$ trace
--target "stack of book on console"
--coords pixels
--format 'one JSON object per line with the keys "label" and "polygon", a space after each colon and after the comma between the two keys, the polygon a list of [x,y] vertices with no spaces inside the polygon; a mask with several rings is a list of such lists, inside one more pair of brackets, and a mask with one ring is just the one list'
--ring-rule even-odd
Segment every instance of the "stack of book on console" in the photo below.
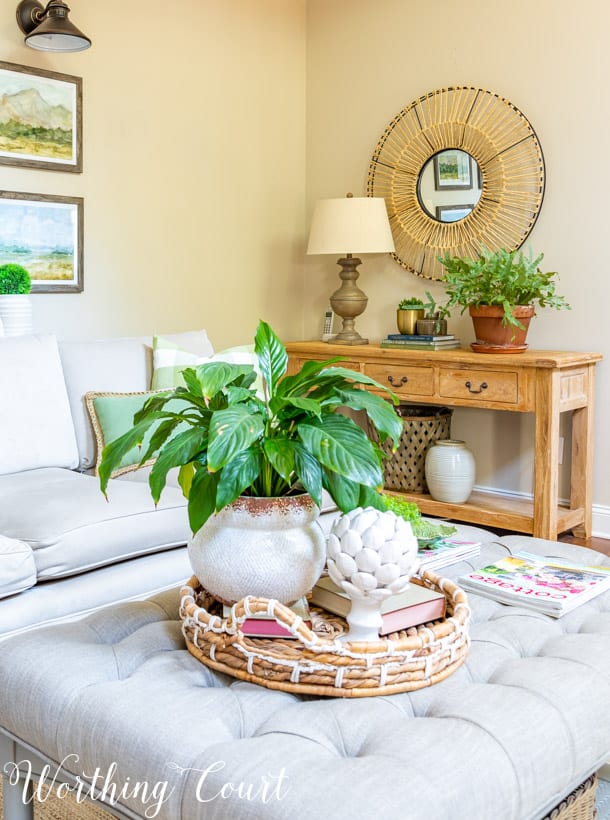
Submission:
{"label": "stack of book on console", "polygon": [[396,334],[389,334],[386,338],[381,341],[380,346],[384,348],[409,349],[440,350],[451,349],[460,347],[460,340],[452,334],[448,335],[418,335]]}
{"label": "stack of book on console", "polygon": [[517,605],[558,618],[585,602],[610,589],[610,568],[578,565],[567,562],[550,560],[524,552],[520,552],[461,577],[457,582],[465,589],[503,603]]}
{"label": "stack of book on console", "polygon": [[[246,617],[240,629],[243,635],[251,637],[266,638],[295,638],[295,636],[286,628],[275,620],[273,616],[262,613],[259,613],[254,616]],[[300,616],[306,625],[311,628],[312,622],[307,599],[303,597],[289,607],[296,615]],[[226,618],[231,614],[231,607],[227,605],[223,605],[223,617]]]}
{"label": "stack of book on console", "polygon": [[[445,617],[446,598],[442,593],[411,583],[405,592],[387,598],[381,605],[381,613],[383,625],[379,633],[382,636]],[[310,603],[345,618],[351,609],[351,599],[328,577],[321,577],[310,594]]]}
{"label": "stack of book on console", "polygon": [[420,569],[436,572],[441,568],[457,563],[480,554],[480,543],[476,542],[445,537],[423,541],[419,541],[418,554],[420,561]]}

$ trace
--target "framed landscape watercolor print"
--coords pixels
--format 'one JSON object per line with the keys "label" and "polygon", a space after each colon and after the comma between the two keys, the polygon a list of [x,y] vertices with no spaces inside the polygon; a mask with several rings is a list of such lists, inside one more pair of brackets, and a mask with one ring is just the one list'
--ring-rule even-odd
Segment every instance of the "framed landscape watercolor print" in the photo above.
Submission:
{"label": "framed landscape watercolor print", "polygon": [[27,269],[32,281],[32,292],[51,293],[79,292],[83,290],[83,198],[0,191],[0,264],[16,263]]}
{"label": "framed landscape watercolor print", "polygon": [[449,149],[437,153],[434,157],[434,166],[435,186],[436,190],[449,190],[468,189],[472,188],[471,158],[469,154],[459,149]]}
{"label": "framed landscape watercolor print", "polygon": [[82,172],[82,78],[0,61],[0,164],[63,171]]}

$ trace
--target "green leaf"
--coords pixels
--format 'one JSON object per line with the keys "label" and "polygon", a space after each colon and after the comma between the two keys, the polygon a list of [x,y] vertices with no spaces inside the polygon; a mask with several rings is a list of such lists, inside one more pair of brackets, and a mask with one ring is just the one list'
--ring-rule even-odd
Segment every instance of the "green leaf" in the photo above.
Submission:
{"label": "green leaf", "polygon": [[290,484],[295,468],[295,448],[297,443],[293,440],[283,437],[265,439],[263,448],[265,455],[272,466],[286,482]]}
{"label": "green leaf", "polygon": [[202,394],[205,398],[210,399],[230,384],[254,371],[253,367],[249,365],[236,365],[224,362],[209,362],[198,366],[196,369],[197,378],[201,387]]}
{"label": "green leaf", "polygon": [[124,456],[128,453],[135,447],[141,445],[145,434],[149,428],[157,418],[157,413],[135,424],[132,428],[117,439],[107,444],[102,453],[102,459],[98,471],[101,491],[105,494],[110,477],[113,471],[118,468]]}
{"label": "green leaf", "polygon": [[203,398],[203,393],[201,384],[197,376],[196,370],[192,368],[187,368],[182,371],[182,377],[185,383],[186,389],[199,398]]}
{"label": "green leaf", "polygon": [[142,464],[146,462],[153,457],[165,442],[173,434],[175,429],[181,424],[185,424],[183,420],[180,416],[174,416],[161,422],[155,430],[150,438],[147,448],[141,459]]}
{"label": "green leaf", "polygon": [[266,322],[260,320],[255,337],[255,352],[258,358],[260,371],[267,386],[268,397],[272,397],[275,393],[277,384],[286,371],[288,362],[288,357],[285,347]]}
{"label": "green leaf", "polygon": [[389,436],[393,441],[395,446],[398,444],[403,430],[402,422],[393,407],[388,401],[365,390],[354,389],[339,391],[343,404],[353,410],[364,410],[375,427],[379,431],[381,442]]}
{"label": "green leaf", "polygon": [[298,433],[306,449],[327,469],[349,478],[353,481],[375,487],[382,487],[383,477],[378,453],[361,428],[350,419],[338,414],[332,414],[321,419],[298,425]]}
{"label": "green leaf", "polygon": [[219,477],[216,495],[216,511],[231,503],[245,491],[257,478],[260,472],[260,451],[253,447],[240,453],[218,473]]}
{"label": "green leaf", "polygon": [[296,397],[276,397],[270,401],[269,405],[271,413],[275,415],[281,411],[286,409],[293,408],[296,410],[311,414],[318,417],[321,415],[322,409],[319,402],[313,399]]}
{"label": "green leaf", "polygon": [[153,499],[157,504],[164,488],[168,471],[174,467],[180,466],[190,461],[205,447],[206,437],[206,431],[199,428],[191,428],[178,434],[163,446],[149,476],[149,484]]}
{"label": "green leaf", "polygon": [[214,514],[216,506],[216,490],[218,482],[218,475],[209,473],[204,466],[196,470],[191,484],[188,503],[188,508],[189,522],[193,535],[203,526],[210,516]]}
{"label": "green leaf", "polygon": [[178,482],[184,495],[188,500],[195,471],[195,466],[193,462],[189,462],[181,466],[178,473]]}
{"label": "green leaf", "polygon": [[351,481],[347,478],[331,472],[324,472],[324,485],[339,508],[343,512],[348,512],[359,506],[360,491],[360,484]]}
{"label": "green leaf", "polygon": [[208,448],[208,467],[211,472],[215,472],[224,466],[240,452],[246,449],[263,434],[264,426],[261,416],[242,405],[214,412],[210,424],[210,430]]}
{"label": "green leaf", "polygon": [[307,452],[299,442],[295,442],[295,447],[294,451],[295,459],[295,471],[301,482],[304,488],[312,497],[316,504],[320,507],[322,502],[321,501],[323,482],[323,474],[321,466],[318,462],[311,454]]}
{"label": "green leaf", "polygon": [[276,393],[277,396],[291,396],[298,395],[305,396],[316,384],[318,380],[318,375],[323,369],[336,362],[342,360],[338,357],[323,362],[313,361],[308,361],[304,362],[299,372],[285,377],[278,386]]}

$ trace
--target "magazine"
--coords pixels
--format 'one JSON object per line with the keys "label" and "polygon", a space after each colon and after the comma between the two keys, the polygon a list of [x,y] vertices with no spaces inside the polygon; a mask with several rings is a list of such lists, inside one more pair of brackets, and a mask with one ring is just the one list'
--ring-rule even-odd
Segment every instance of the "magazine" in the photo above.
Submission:
{"label": "magazine", "polygon": [[420,569],[435,571],[441,568],[461,561],[467,558],[479,555],[480,551],[480,543],[451,537],[446,537],[423,541],[419,539],[418,554],[421,562]]}
{"label": "magazine", "polygon": [[562,562],[547,559],[527,553],[518,553],[513,556],[508,556],[476,571],[460,577],[458,583],[466,590],[509,604],[516,604],[555,617],[559,617],[610,588],[610,572],[608,568],[577,565],[568,561]]}

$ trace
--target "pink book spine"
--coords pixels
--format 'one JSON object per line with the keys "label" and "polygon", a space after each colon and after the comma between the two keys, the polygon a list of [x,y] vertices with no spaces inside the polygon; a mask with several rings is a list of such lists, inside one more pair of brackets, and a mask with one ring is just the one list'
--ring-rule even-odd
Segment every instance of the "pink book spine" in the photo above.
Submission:
{"label": "pink book spine", "polygon": [[[273,619],[266,619],[246,618],[241,627],[241,631],[245,634],[255,638],[258,635],[262,636],[283,637],[292,637],[292,633],[285,627]],[[307,626],[311,627],[311,621],[304,622]]]}
{"label": "pink book spine", "polygon": [[383,626],[379,633],[383,635],[422,624],[444,617],[445,613],[445,599],[440,597],[429,601],[424,601],[402,610],[398,610],[382,615]]}

